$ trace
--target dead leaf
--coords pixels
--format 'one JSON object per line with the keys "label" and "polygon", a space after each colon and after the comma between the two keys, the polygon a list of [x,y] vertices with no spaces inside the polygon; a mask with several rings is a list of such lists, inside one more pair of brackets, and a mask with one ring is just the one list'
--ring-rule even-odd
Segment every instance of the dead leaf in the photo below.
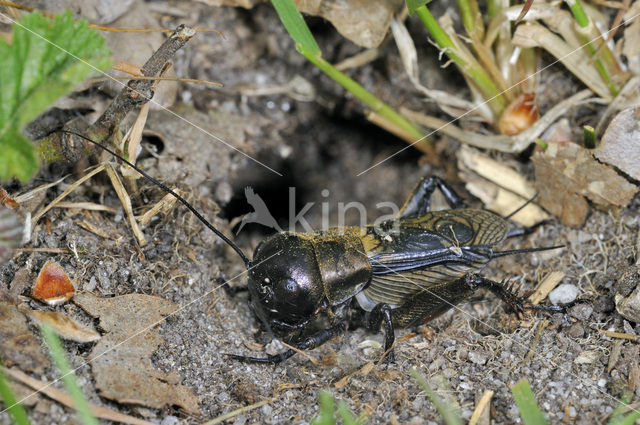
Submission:
{"label": "dead leaf", "polygon": [[63,268],[53,261],[49,261],[44,265],[37,278],[32,294],[33,298],[51,305],[57,305],[65,302],[74,296],[75,289]]}
{"label": "dead leaf", "polygon": [[86,343],[99,340],[102,336],[93,330],[88,328],[62,313],[58,312],[49,312],[26,309],[24,312],[33,320],[39,324],[45,324],[50,326],[58,336],[64,339],[75,341],[81,343]]}
{"label": "dead leaf", "polygon": [[[302,13],[321,17],[331,22],[340,34],[354,43],[365,48],[375,48],[381,44],[387,32],[393,15],[402,2],[398,0],[364,0],[347,2],[335,0],[293,0],[297,7]],[[249,9],[253,8],[256,4],[265,2],[267,0],[200,0],[207,4],[217,6],[228,6],[241,7]]]}
{"label": "dead leaf", "polygon": [[96,388],[103,397],[123,403],[141,405],[158,409],[173,405],[181,406],[189,414],[199,414],[198,404],[200,399],[189,389],[177,383],[178,379],[172,374],[167,374],[155,368],[151,361],[151,357],[163,340],[153,326],[162,321],[164,317],[175,312],[177,307],[174,303],[156,296],[137,294],[124,295],[111,298],[101,298],[85,292],[74,296],[74,302],[92,316],[100,319],[100,327],[106,332],[90,353],[90,362],[96,383]]}
{"label": "dead leaf", "polygon": [[625,207],[639,189],[619,175],[611,168],[595,160],[590,151],[574,143],[568,142],[549,143],[547,150],[535,152],[532,159],[534,164],[536,179],[536,187],[539,193],[538,202],[550,212],[561,219],[563,224],[575,227],[581,227],[586,218],[589,208],[586,198],[598,205],[607,208],[616,206]]}
{"label": "dead leaf", "polygon": [[[509,215],[535,196],[535,189],[532,183],[514,169],[482,153],[476,149],[463,145],[457,152],[458,164],[460,178],[466,182],[466,187],[469,192],[482,200],[485,208],[504,217]],[[534,203],[530,203],[511,218],[514,221],[521,225],[529,227],[549,218],[548,214]]]}
{"label": "dead leaf", "polygon": [[20,207],[20,205],[17,201],[10,197],[9,193],[4,189],[0,188],[0,205],[2,205],[10,209],[16,209]]}
{"label": "dead leaf", "polygon": [[636,180],[640,180],[640,107],[626,109],[617,114],[611,122],[602,137],[600,145],[595,149],[594,154],[599,160],[617,168],[631,177]]}
{"label": "dead leaf", "polygon": [[46,369],[50,367],[50,362],[41,349],[41,344],[28,328],[25,316],[18,309],[15,304],[15,299],[7,293],[0,292],[0,357],[6,366],[10,366],[15,365],[24,370],[40,374]]}
{"label": "dead leaf", "polygon": [[[33,399],[35,394],[41,393],[62,404],[72,409],[75,404],[72,397],[63,391],[57,389],[49,383],[42,382],[27,375],[16,368],[3,368],[3,372],[8,375],[13,379],[28,386],[33,389],[28,392],[32,395],[26,401]],[[89,402],[88,405],[93,415],[97,418],[104,419],[110,421],[133,425],[154,425],[153,423],[120,413],[102,406]],[[46,414],[50,413],[50,408],[41,411]],[[38,410],[38,405],[35,409]]]}

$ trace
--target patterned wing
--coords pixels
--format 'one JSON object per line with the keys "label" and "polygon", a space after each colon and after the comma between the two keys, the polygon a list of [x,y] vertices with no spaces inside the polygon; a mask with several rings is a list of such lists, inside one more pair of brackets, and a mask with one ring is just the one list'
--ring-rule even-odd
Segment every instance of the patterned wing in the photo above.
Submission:
{"label": "patterned wing", "polygon": [[363,239],[372,267],[373,274],[372,281],[363,292],[364,297],[359,298],[362,304],[370,304],[387,303],[394,307],[400,306],[413,297],[437,286],[451,282],[469,273],[479,271],[491,258],[494,245],[505,239],[508,229],[507,222],[489,211],[464,209],[432,212],[421,216],[408,217],[397,221],[398,228],[386,234],[381,234],[372,229]]}

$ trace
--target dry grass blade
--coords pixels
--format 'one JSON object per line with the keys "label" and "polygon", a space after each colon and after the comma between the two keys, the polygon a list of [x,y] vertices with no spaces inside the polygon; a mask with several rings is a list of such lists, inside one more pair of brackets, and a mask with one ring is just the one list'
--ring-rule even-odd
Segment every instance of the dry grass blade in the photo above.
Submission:
{"label": "dry grass blade", "polygon": [[[30,377],[18,369],[14,368],[3,368],[3,371],[12,378],[28,386],[37,392],[41,393],[58,402],[70,408],[74,408],[74,402],[68,394],[51,386],[51,383],[46,383]],[[154,425],[153,423],[127,415],[119,413],[98,405],[92,403],[88,403],[91,410],[92,414],[98,418],[125,424],[138,425]]]}
{"label": "dry grass blade", "polygon": [[34,252],[41,253],[62,254],[74,254],[74,253],[71,249],[67,248],[16,248],[15,251],[18,252]]}
{"label": "dry grass blade", "polygon": [[640,106],[640,76],[634,76],[622,87],[618,95],[610,102],[599,120],[595,130],[597,137],[601,137],[603,133],[615,114],[624,109]]}
{"label": "dry grass blade", "polygon": [[380,54],[380,50],[377,48],[370,48],[356,54],[343,60],[335,65],[335,68],[340,71],[344,71],[349,69],[363,66],[377,59]]}
{"label": "dry grass blade", "polygon": [[[172,194],[167,194],[150,209],[142,215],[138,217],[138,221],[140,225],[145,225],[156,215],[160,212],[168,212],[175,204],[177,200]],[[183,196],[183,193],[177,189],[173,189],[175,193],[180,194],[178,195]]]}
{"label": "dry grass blade", "polygon": [[541,320],[538,324],[535,336],[530,346],[526,356],[521,363],[521,367],[529,363],[532,358],[536,356],[535,349],[541,338],[542,333],[546,327],[551,323],[546,320]]}
{"label": "dry grass blade", "polygon": [[101,211],[116,214],[117,210],[115,208],[104,205],[91,202],[59,202],[54,206],[58,208],[76,209],[94,211]]}
{"label": "dry grass blade", "polygon": [[640,340],[640,336],[632,334],[620,332],[616,332],[607,330],[602,330],[600,329],[597,331],[609,337],[614,338],[624,339],[632,341],[638,341]]}
{"label": "dry grass blade", "polygon": [[305,351],[297,348],[288,344],[281,342],[283,346],[284,346],[288,348],[305,357],[314,364],[316,365],[320,365],[321,363],[319,360]]}
{"label": "dry grass blade", "polygon": [[[475,103],[456,97],[449,93],[439,90],[432,90],[422,85],[419,80],[417,51],[412,39],[406,27],[400,21],[393,19],[390,26],[406,72],[411,82],[417,90],[429,99],[433,100],[440,106],[447,106],[466,111],[474,109]],[[486,121],[491,117],[483,116]]]}
{"label": "dry grass blade", "polygon": [[[409,132],[374,111],[370,111],[365,115],[368,121],[393,134],[410,144],[415,142],[416,138]],[[425,141],[420,141],[413,146],[427,154],[433,153],[423,146],[429,143]]]}
{"label": "dry grass blade", "polygon": [[105,169],[105,165],[101,164],[93,170],[76,181],[72,184],[49,204],[33,216],[32,220],[32,224],[36,224],[39,219],[47,212],[82,184],[98,173]]}
{"label": "dry grass blade", "polygon": [[606,47],[606,41],[613,40],[619,28],[626,10],[628,10],[632,0],[623,0],[622,8],[617,13],[611,26],[612,30],[607,31],[607,36],[603,38],[603,43],[598,47],[597,51],[593,54],[592,61],[593,62],[598,58],[599,58],[603,51]]}
{"label": "dry grass blade", "polygon": [[515,136],[495,135],[485,135],[463,130],[451,123],[437,118],[403,108],[401,108],[401,113],[409,119],[416,123],[443,133],[469,145],[487,149],[494,149],[503,152],[520,152],[525,149],[552,123],[574,106],[592,102],[600,102],[598,98],[587,99],[592,94],[591,90],[582,90],[569,98],[557,104],[528,129]]}
{"label": "dry grass blade", "polygon": [[[128,156],[127,158],[131,163],[136,164],[139,149],[147,119],[150,106],[150,103],[146,103],[141,108],[132,127],[128,131],[123,139],[120,147],[121,151],[128,141],[127,152]],[[132,168],[126,165],[120,165],[120,171],[125,178],[130,179],[137,179],[142,176]]]}
{"label": "dry grass blade", "polygon": [[565,276],[565,272],[553,271],[543,279],[532,294],[528,298],[531,303],[535,305],[538,304],[547,297],[550,292],[558,285]]}
{"label": "dry grass blade", "polygon": [[495,392],[491,390],[485,390],[481,398],[477,404],[471,417],[467,425],[479,425],[490,424],[490,406],[491,400]]}
{"label": "dry grass blade", "polygon": [[540,47],[546,50],[566,66],[572,74],[579,78],[583,83],[601,97],[610,100],[611,96],[609,89],[593,66],[590,66],[590,58],[585,49],[581,49],[577,47],[573,47],[560,37],[556,35],[546,28],[538,24],[526,24],[518,26],[513,37],[513,44],[522,48]]}
{"label": "dry grass blade", "polygon": [[146,245],[146,240],[134,216],[132,208],[131,200],[119,177],[111,164],[105,164],[105,168],[115,190],[122,204],[134,234],[138,242],[141,247]]}
{"label": "dry grass blade", "polygon": [[14,198],[15,201],[21,204],[26,203],[24,202],[31,200],[38,193],[46,190],[60,183],[65,179],[66,179],[67,175],[57,180],[56,181],[39,186],[23,194],[19,195]]}
{"label": "dry grass blade", "polygon": [[80,227],[92,233],[105,239],[116,240],[113,236],[108,234],[105,230],[86,220],[81,220],[79,221],[73,222]]}
{"label": "dry grass blade", "polygon": [[225,414],[204,423],[201,425],[213,425],[221,423],[241,414],[257,408],[274,401],[279,397],[273,397],[250,405],[237,409]]}

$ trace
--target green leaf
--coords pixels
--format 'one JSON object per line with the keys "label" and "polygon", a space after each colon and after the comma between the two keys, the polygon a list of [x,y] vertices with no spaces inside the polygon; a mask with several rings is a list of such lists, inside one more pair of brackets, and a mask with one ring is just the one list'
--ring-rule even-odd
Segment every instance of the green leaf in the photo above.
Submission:
{"label": "green leaf", "polygon": [[60,340],[50,326],[46,325],[41,325],[41,331],[43,338],[49,349],[52,358],[60,374],[65,387],[72,398],[74,402],[74,406],[82,420],[80,421],[85,425],[99,425],[97,420],[93,415],[86,399],[76,381],[74,372],[71,367],[66,357]]}
{"label": "green leaf", "polygon": [[[17,402],[15,397],[7,383],[7,379],[2,369],[3,366],[0,360],[0,397],[2,401],[17,425],[29,425],[29,420],[23,407]],[[4,409],[1,404],[0,408]]]}
{"label": "green leaf", "polygon": [[23,181],[27,181],[38,169],[38,159],[34,149],[30,141],[20,134],[15,129],[11,128],[3,137],[0,137],[0,178],[5,179],[11,177],[16,177]]}
{"label": "green leaf", "polygon": [[20,22],[14,23],[11,44],[7,44],[4,40],[0,40],[0,153],[0,180],[15,177],[25,181],[37,170],[37,158],[31,143],[20,135],[21,128],[45,111],[56,100],[70,91],[87,77],[110,66],[110,52],[104,45],[104,40],[98,32],[89,28],[86,21],[74,22],[73,15],[69,12],[59,15],[52,21],[36,12],[24,16]]}
{"label": "green leaf", "polygon": [[309,54],[318,55],[321,53],[320,49],[302,16],[294,4],[293,0],[272,0],[272,3],[285,27],[294,41],[302,46]]}
{"label": "green leaf", "polygon": [[511,387],[512,393],[518,407],[522,421],[526,425],[547,425],[547,421],[543,414],[539,409],[534,395],[528,382],[525,378],[523,378]]}
{"label": "green leaf", "polygon": [[406,0],[406,4],[410,15],[413,15],[418,8],[424,6],[429,3],[430,3],[431,0]]}

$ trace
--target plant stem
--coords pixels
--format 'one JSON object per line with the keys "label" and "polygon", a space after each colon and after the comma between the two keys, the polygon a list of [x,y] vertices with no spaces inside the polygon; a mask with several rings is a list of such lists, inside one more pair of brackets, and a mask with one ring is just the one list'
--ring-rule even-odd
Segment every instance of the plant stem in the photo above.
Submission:
{"label": "plant stem", "polygon": [[320,55],[307,51],[300,43],[295,46],[301,54],[322,71],[363,102],[374,111],[386,118],[411,134],[417,140],[423,138],[425,133],[400,114],[399,114],[388,105],[371,93],[358,83],[337,69],[332,65],[323,59]]}
{"label": "plant stem", "polygon": [[472,57],[468,57],[461,52],[452,40],[437,22],[426,6],[422,6],[416,9],[416,13],[420,18],[427,29],[436,42],[448,57],[455,62],[466,75],[473,81],[489,104],[494,113],[499,117],[507,103],[499,90],[485,71]]}
{"label": "plant stem", "polygon": [[481,14],[476,0],[457,0],[458,7],[460,12],[464,27],[469,35],[476,35],[478,39],[482,39],[484,35],[484,27]]}
{"label": "plant stem", "polygon": [[[591,56],[595,54],[597,49],[591,39],[601,35],[591,21],[591,20],[582,7],[579,0],[565,0],[571,11],[577,24],[581,29],[581,37],[584,42]],[[596,58],[594,62],[594,66],[609,89],[612,95],[615,96],[619,93],[619,89],[615,83],[611,79],[610,69],[616,69],[615,58],[607,46],[605,46],[603,56],[609,64],[609,69],[600,58]]]}
{"label": "plant stem", "polygon": [[488,22],[489,22],[495,18],[502,9],[502,4],[501,0],[488,0],[487,3],[487,11],[489,19]]}

